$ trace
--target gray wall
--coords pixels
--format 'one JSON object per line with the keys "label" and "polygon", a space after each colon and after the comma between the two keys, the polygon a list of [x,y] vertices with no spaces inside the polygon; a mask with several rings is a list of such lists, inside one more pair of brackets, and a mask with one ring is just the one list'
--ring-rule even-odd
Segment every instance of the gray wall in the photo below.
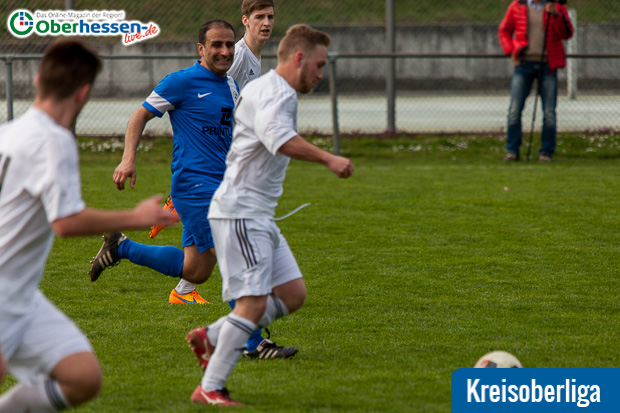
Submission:
{"label": "gray wall", "polygon": [[[398,92],[424,90],[478,90],[482,91],[505,90],[512,72],[512,64],[508,58],[496,59],[397,59]],[[418,25],[397,27],[397,51],[404,53],[460,53],[495,54],[502,53],[497,37],[497,25]],[[94,95],[101,97],[145,97],[166,74],[193,64],[193,59],[155,60],[106,60],[103,71],[98,80]],[[362,93],[374,91],[381,92],[384,87],[385,59],[339,59],[337,68],[340,92]],[[380,53],[385,51],[385,32],[383,26],[327,26],[320,28],[331,35],[333,43],[329,50],[343,53]],[[590,60],[578,59],[578,75],[580,92],[592,88],[620,89],[620,59]],[[578,47],[576,53],[618,53],[620,49],[620,24],[593,25],[584,24],[578,26]],[[137,56],[153,54],[180,55],[194,55],[198,58],[195,43],[160,43],[152,42],[126,47],[122,45],[120,40],[96,45],[102,55],[122,55],[133,54]],[[32,98],[32,81],[38,65],[37,61],[15,61],[13,65],[14,90],[16,98]],[[6,66],[0,61],[0,94],[5,95]],[[264,54],[276,53],[278,39],[272,39],[264,50]],[[275,59],[263,58],[263,72],[275,66]],[[319,93],[326,91],[327,82],[322,82]],[[561,70],[560,81],[565,80],[566,70]]]}

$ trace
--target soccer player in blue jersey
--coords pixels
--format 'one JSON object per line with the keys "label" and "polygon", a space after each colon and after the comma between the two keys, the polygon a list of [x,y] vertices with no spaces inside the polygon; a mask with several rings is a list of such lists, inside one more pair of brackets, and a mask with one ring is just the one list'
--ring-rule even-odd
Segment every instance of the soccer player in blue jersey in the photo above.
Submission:
{"label": "soccer player in blue jersey", "polygon": [[187,338],[201,365],[206,368],[203,378],[191,396],[191,402],[224,405],[241,405],[232,399],[224,386],[242,354],[243,344],[257,327],[266,327],[276,320],[292,313],[303,306],[307,293],[301,272],[284,236],[274,222],[275,209],[279,198],[290,158],[323,164],[340,178],[349,178],[355,169],[349,159],[333,155],[308,143],[296,132],[297,93],[307,93],[315,87],[323,75],[323,68],[327,61],[327,48],[331,41],[328,35],[305,25],[297,25],[290,28],[278,47],[278,67],[249,84],[241,93],[234,116],[235,120],[234,138],[227,160],[227,167],[223,182],[214,194],[208,217],[212,228],[222,276],[222,295],[225,300],[237,299],[236,306],[232,312],[206,327],[200,327],[189,332]]}
{"label": "soccer player in blue jersey", "polygon": [[[226,156],[232,137],[232,113],[238,92],[233,79],[225,74],[233,64],[235,32],[226,21],[215,19],[204,24],[200,31],[198,50],[202,59],[191,67],[168,75],[131,117],[126,134],[123,159],[114,172],[114,182],[119,190],[124,190],[127,178],[133,189],[136,179],[135,158],[139,141],[145,126],[149,120],[168,111],[173,129],[173,149],[171,197],[167,203],[174,201],[174,207],[181,216],[183,224],[183,250],[170,246],[153,246],[132,242],[123,233],[105,234],[103,245],[93,261],[89,273],[92,281],[96,281],[103,270],[118,263],[122,259],[151,268],[163,274],[182,278],[170,294],[168,302],[179,304],[207,304],[194,288],[209,279],[216,262],[214,246],[208,222],[206,218],[211,197],[223,177]],[[244,353],[246,357],[263,359],[292,357],[298,352],[298,348],[279,346],[269,339],[263,339],[260,328],[249,339]],[[270,16],[263,20],[273,23],[273,0],[245,0],[244,6],[250,16],[261,13]],[[263,22],[259,30],[271,32],[271,24]]]}
{"label": "soccer player in blue jersey", "polygon": [[227,73],[233,61],[235,40],[235,29],[225,20],[214,19],[206,22],[200,29],[197,47],[201,59],[190,67],[170,74],[164,78],[146,100],[131,117],[128,124],[122,161],[115,170],[113,178],[118,190],[124,190],[127,178],[133,189],[137,176],[135,161],[138,144],[147,122],[168,112],[173,131],[173,148],[171,193],[175,201],[175,207],[183,222],[182,250],[173,246],[156,246],[140,244],[130,240],[122,233],[105,234],[103,245],[93,261],[89,274],[92,281],[97,280],[103,270],[118,263],[122,259],[151,268],[165,275],[181,278],[169,297],[169,303],[190,304],[203,304],[208,303],[195,291],[195,286],[204,282],[209,278],[216,262],[214,246],[206,217],[211,197],[221,182],[225,168],[225,159],[232,140],[232,116],[239,90],[235,82]]}

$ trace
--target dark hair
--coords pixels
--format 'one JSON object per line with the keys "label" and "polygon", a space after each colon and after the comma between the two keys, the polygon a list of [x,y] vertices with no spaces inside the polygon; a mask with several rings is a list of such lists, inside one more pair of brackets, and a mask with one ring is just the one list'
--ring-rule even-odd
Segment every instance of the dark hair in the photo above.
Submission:
{"label": "dark hair", "polygon": [[254,11],[263,9],[269,7],[273,7],[275,12],[275,5],[273,0],[243,0],[242,7],[242,15],[249,18]]}
{"label": "dark hair", "polygon": [[327,48],[331,43],[331,38],[325,33],[318,30],[314,29],[307,25],[303,24],[299,24],[293,26],[288,29],[285,36],[280,43],[277,52],[278,62],[285,62],[298,51],[302,51],[308,53],[313,50],[318,45],[323,45]]}
{"label": "dark hair", "polygon": [[53,97],[57,99],[63,99],[68,97],[80,87],[86,84],[93,84],[97,75],[101,71],[102,62],[96,50],[91,48],[81,41],[73,38],[63,38],[50,45],[43,57],[39,69],[38,93],[42,98]]}
{"label": "dark hair", "polygon": [[233,33],[236,39],[236,33],[233,27],[230,23],[225,20],[221,19],[211,19],[204,23],[201,27],[199,31],[199,37],[198,42],[204,45],[206,41],[206,35],[209,30],[213,28],[220,27],[226,28],[230,29]]}

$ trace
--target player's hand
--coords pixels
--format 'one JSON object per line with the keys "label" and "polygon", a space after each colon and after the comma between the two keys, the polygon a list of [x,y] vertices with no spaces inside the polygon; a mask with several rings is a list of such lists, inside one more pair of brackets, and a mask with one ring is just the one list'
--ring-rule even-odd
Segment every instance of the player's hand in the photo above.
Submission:
{"label": "player's hand", "polygon": [[136,167],[134,162],[127,161],[123,160],[117,167],[114,172],[113,176],[113,180],[118,190],[124,190],[127,178],[130,178],[130,186],[133,190],[137,175]]}
{"label": "player's hand", "polygon": [[548,13],[552,14],[554,17],[558,16],[557,7],[556,9],[555,2],[546,2],[544,8],[544,10]]}
{"label": "player's hand", "polygon": [[338,156],[332,156],[329,160],[327,165],[330,170],[340,178],[348,178],[353,174],[354,168],[350,160],[346,158]]}
{"label": "player's hand", "polygon": [[140,220],[141,224],[140,227],[147,227],[155,225],[163,225],[168,226],[179,222],[179,218],[178,215],[174,215],[160,206],[163,198],[161,194],[146,199],[142,201],[134,208],[134,212],[136,215],[136,219]]}
{"label": "player's hand", "polygon": [[511,58],[513,62],[514,66],[519,66],[521,63],[521,56],[516,54],[516,52],[514,52],[511,54]]}

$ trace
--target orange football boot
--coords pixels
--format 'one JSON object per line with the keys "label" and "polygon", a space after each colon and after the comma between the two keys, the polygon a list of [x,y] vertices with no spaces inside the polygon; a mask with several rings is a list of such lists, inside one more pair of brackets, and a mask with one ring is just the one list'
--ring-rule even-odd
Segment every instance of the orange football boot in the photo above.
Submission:
{"label": "orange football boot", "polygon": [[[178,217],[178,213],[177,213],[172,200],[171,196],[169,195],[164,204],[163,209],[169,211],[169,213],[177,217]],[[168,225],[154,225],[156,226],[152,226],[149,234],[151,238],[155,238],[160,231]]]}

